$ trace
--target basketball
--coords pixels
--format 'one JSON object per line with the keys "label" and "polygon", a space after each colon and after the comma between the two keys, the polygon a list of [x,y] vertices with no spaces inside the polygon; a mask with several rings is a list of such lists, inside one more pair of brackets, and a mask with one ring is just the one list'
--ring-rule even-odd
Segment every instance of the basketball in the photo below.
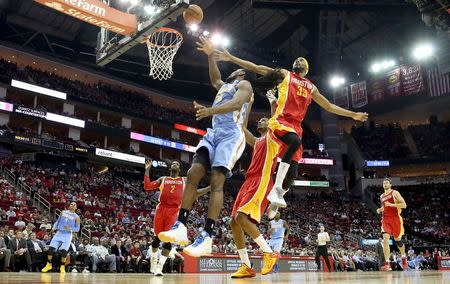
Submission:
{"label": "basketball", "polygon": [[187,25],[198,24],[202,22],[203,18],[203,12],[201,8],[197,5],[189,5],[188,9],[186,9],[183,13],[183,18]]}

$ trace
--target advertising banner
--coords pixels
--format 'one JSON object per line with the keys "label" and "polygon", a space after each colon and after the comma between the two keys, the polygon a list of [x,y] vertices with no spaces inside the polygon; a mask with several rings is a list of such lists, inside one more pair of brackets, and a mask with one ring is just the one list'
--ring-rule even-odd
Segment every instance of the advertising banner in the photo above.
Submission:
{"label": "advertising banner", "polygon": [[[231,273],[236,271],[240,267],[241,262],[238,256],[233,254],[212,254],[214,255],[197,258],[195,258],[185,255],[185,273]],[[295,272],[316,271],[317,267],[314,257],[306,256],[284,256],[278,261],[279,267],[279,272]],[[259,255],[253,255],[249,257],[255,271],[260,271],[262,266],[262,257]],[[333,260],[330,256],[330,263],[333,268]],[[322,265],[325,271],[327,271],[326,265]]]}
{"label": "advertising banner", "polygon": [[181,124],[175,123],[174,126],[175,129],[187,132],[192,133],[203,136],[204,135],[206,134],[206,131],[204,130],[191,127]]}
{"label": "advertising banner", "polygon": [[135,15],[126,13],[111,7],[99,0],[36,0],[34,1],[57,11],[102,28],[107,29],[112,32],[124,35],[129,35],[137,31],[137,19]]}

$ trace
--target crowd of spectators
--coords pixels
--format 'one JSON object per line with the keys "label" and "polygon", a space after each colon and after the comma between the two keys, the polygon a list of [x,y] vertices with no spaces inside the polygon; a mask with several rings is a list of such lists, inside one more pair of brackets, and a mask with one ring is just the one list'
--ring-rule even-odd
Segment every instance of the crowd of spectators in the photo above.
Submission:
{"label": "crowd of spectators", "polygon": [[350,132],[363,153],[365,154],[367,159],[374,160],[382,160],[403,158],[407,157],[410,153],[409,149],[406,143],[402,128],[398,125],[393,124],[376,126],[371,124],[369,128],[362,126],[354,126]]}
{"label": "crowd of spectators", "polygon": [[442,157],[450,153],[450,122],[445,123],[441,122],[435,122],[430,124],[422,125],[416,125],[408,127],[408,129],[412,136],[415,142],[419,152],[423,156],[438,156]]}

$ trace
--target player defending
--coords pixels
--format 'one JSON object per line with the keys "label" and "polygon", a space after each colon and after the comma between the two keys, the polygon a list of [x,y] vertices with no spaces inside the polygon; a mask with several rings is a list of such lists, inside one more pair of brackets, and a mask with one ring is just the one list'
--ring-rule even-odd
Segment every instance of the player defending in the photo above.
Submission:
{"label": "player defending", "polygon": [[276,69],[246,61],[231,55],[227,50],[222,51],[216,51],[216,59],[223,61],[230,61],[240,66],[245,69],[269,78],[273,78],[273,84],[270,88],[275,87],[278,83],[278,104],[275,113],[269,121],[269,133],[271,133],[281,141],[282,149],[280,154],[281,162],[278,168],[274,186],[268,197],[271,204],[277,207],[286,207],[286,203],[283,197],[285,192],[283,188],[289,188],[298,174],[298,163],[302,156],[302,148],[301,143],[302,131],[301,124],[306,114],[308,107],[312,99],[323,108],[329,112],[342,116],[350,117],[359,121],[366,121],[368,117],[367,113],[349,111],[331,103],[323,96],[319,92],[315,85],[306,78],[309,68],[307,60],[302,57],[297,58],[293,63],[292,72],[285,69]]}
{"label": "player defending", "polygon": [[245,139],[242,126],[246,111],[253,92],[251,85],[245,78],[247,74],[243,69],[236,70],[226,79],[227,83],[223,83],[214,55],[214,46],[204,38],[200,38],[201,42],[197,43],[198,49],[204,52],[208,57],[210,79],[212,84],[218,91],[212,107],[207,108],[194,102],[197,120],[212,116],[212,128],[208,128],[207,133],[199,143],[192,165],[188,172],[186,189],[183,195],[182,207],[177,221],[170,231],[163,232],[158,235],[161,240],[167,242],[184,243],[188,242],[186,224],[188,220],[188,214],[196,198],[196,190],[199,182],[211,168],[211,193],[208,208],[208,213],[205,225],[205,230],[201,232],[193,244],[185,248],[184,252],[191,256],[198,257],[212,253],[212,236],[216,221],[223,206],[223,187],[226,177],[231,175],[231,170],[244,151],[245,145]]}
{"label": "player defending", "polygon": [[382,213],[382,224],[381,229],[383,237],[383,246],[385,258],[385,262],[380,271],[388,271],[392,270],[389,263],[390,253],[389,240],[392,235],[399,250],[402,258],[402,266],[405,271],[407,268],[407,261],[405,251],[405,245],[402,241],[402,237],[404,233],[403,220],[400,214],[402,210],[407,207],[406,202],[398,191],[392,189],[392,181],[387,177],[383,182],[384,193],[380,197],[382,206],[376,210],[378,214]]}
{"label": "player defending", "polygon": [[257,129],[260,134],[260,138],[254,137],[252,133],[246,129],[249,114],[244,124],[244,130],[246,141],[254,150],[251,162],[247,172],[244,184],[241,187],[234,204],[232,214],[232,218],[230,223],[235,244],[242,263],[241,267],[237,271],[230,276],[233,278],[249,278],[257,276],[251,266],[246,246],[245,233],[249,235],[258,245],[263,253],[263,265],[261,273],[263,275],[270,273],[279,258],[279,253],[274,253],[269,245],[260,232],[257,224],[259,224],[262,216],[268,204],[267,196],[273,185],[273,181],[272,177],[276,164],[276,158],[269,161],[265,160],[266,151],[271,151],[278,152],[278,148],[276,143],[267,143],[268,122],[268,118],[261,118],[258,122]]}
{"label": "player defending", "polygon": [[[281,254],[282,247],[283,245],[283,241],[286,240],[287,242],[290,231],[289,232],[289,227],[286,221],[282,219],[280,219],[280,214],[281,213],[277,212],[273,220],[270,221],[269,226],[270,226],[269,231],[270,237],[269,244],[270,246],[276,253]],[[274,272],[278,272],[278,268],[276,265],[274,268]]]}
{"label": "player defending", "polygon": [[44,274],[52,269],[52,261],[53,255],[56,251],[60,251],[62,257],[61,260],[60,273],[65,273],[65,268],[66,260],[69,248],[71,244],[72,238],[72,233],[79,232],[80,228],[80,217],[75,213],[77,208],[77,204],[73,201],[69,206],[69,210],[63,210],[57,220],[53,226],[52,231],[57,230],[57,232],[52,239],[49,246],[48,255],[48,261],[46,265],[42,270]]}
{"label": "player defending", "polygon": [[[154,219],[154,231],[155,237],[152,243],[151,254],[151,273],[153,273],[157,276],[163,276],[162,269],[167,259],[172,248],[171,242],[167,242],[163,244],[161,255],[158,262],[157,254],[161,241],[158,237],[158,234],[163,231],[170,229],[177,219],[186,182],[185,181],[185,177],[180,177],[181,166],[178,161],[173,161],[170,168],[170,176],[163,176],[152,182],[150,178],[151,159],[145,163],[144,188],[147,191],[160,190],[159,203],[156,208]],[[197,196],[201,196],[209,192],[210,187],[197,190]]]}

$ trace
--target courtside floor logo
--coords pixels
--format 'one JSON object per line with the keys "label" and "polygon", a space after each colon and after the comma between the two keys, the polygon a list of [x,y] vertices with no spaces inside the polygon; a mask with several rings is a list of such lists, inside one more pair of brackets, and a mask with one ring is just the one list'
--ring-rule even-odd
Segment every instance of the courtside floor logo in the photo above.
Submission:
{"label": "courtside floor logo", "polygon": [[128,35],[137,31],[137,20],[135,15],[129,14],[110,7],[101,1],[97,0],[33,0],[59,12],[64,13],[73,17],[89,23],[109,30],[110,31],[124,35]]}

